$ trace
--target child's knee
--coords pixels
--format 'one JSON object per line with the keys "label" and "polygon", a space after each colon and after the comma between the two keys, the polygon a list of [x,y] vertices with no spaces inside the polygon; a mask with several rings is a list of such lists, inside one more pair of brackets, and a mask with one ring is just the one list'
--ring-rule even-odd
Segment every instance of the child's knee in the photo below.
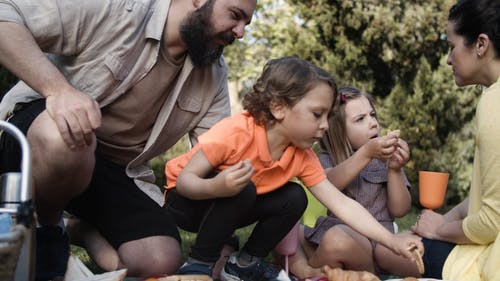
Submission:
{"label": "child's knee", "polygon": [[351,236],[341,229],[337,227],[332,227],[325,233],[321,241],[320,245],[327,248],[329,252],[338,254],[351,251],[354,246],[355,246],[356,242]]}

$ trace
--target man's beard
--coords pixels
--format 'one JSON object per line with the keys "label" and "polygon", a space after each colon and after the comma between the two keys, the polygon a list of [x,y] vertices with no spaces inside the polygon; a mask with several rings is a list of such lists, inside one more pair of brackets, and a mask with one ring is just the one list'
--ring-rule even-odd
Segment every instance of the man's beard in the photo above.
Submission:
{"label": "man's beard", "polygon": [[204,5],[187,16],[180,25],[180,33],[183,40],[187,47],[187,52],[191,59],[194,66],[199,67],[210,65],[218,60],[222,54],[224,46],[219,45],[215,45],[215,39],[218,37],[229,45],[235,40],[233,33],[216,35],[212,27],[211,18],[214,0],[208,0]]}

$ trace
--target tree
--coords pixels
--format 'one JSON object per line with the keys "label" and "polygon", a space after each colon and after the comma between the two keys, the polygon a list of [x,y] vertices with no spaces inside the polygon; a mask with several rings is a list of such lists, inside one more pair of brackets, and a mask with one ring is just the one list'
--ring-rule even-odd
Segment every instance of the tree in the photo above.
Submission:
{"label": "tree", "polygon": [[476,87],[459,88],[448,81],[453,81],[453,76],[443,57],[437,70],[432,71],[430,65],[425,58],[421,58],[418,68],[416,77],[408,87],[401,83],[396,84],[389,96],[382,101],[379,113],[381,120],[385,120],[385,128],[402,128],[402,136],[409,144],[411,148],[411,159],[405,170],[410,182],[415,183],[412,191],[414,202],[418,203],[417,182],[418,184],[418,170],[445,171],[450,173],[449,186],[447,194],[448,203],[452,205],[463,199],[466,194],[470,184],[471,164],[473,157],[473,121],[478,94],[482,91]]}
{"label": "tree", "polygon": [[397,0],[382,1],[314,0],[296,1],[299,8],[300,16],[306,21],[314,22],[315,30],[318,40],[340,59],[324,62],[335,66],[336,74],[344,81],[350,81],[354,78],[361,87],[377,96],[383,97],[387,96],[397,82],[403,83],[411,81],[415,75],[417,70],[416,66],[421,57],[425,57],[433,69],[437,67],[442,56],[446,51],[447,46],[443,34],[446,23],[446,14],[452,0],[403,1]]}

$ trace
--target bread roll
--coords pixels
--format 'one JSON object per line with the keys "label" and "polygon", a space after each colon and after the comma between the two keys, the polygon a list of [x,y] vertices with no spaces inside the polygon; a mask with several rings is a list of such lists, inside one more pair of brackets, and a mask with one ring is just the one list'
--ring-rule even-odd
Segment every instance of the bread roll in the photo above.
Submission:
{"label": "bread roll", "polygon": [[394,130],[390,131],[386,134],[389,135],[394,135],[399,138],[400,136],[400,130]]}

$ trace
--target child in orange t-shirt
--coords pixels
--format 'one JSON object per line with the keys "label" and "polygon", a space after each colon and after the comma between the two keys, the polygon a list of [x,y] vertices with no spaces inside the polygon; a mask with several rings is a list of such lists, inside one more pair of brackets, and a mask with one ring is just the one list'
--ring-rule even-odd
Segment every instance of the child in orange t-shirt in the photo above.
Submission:
{"label": "child in orange t-shirt", "polygon": [[237,228],[256,223],[248,240],[240,252],[231,255],[221,273],[222,280],[290,280],[285,274],[262,260],[292,228],[301,217],[307,205],[307,198],[302,186],[289,180],[296,177],[333,213],[362,234],[385,245],[397,253],[413,259],[408,247],[415,245],[422,249],[419,239],[404,237],[397,238],[383,227],[358,203],[344,195],[327,180],[321,165],[311,146],[321,139],[328,127],[328,117],[336,100],[337,92],[336,84],[330,74],[306,61],[295,57],[285,57],[269,61],[253,88],[244,98],[243,103],[246,112],[222,120],[200,137],[199,142],[191,151],[168,162],[166,166],[167,186],[165,209],[172,214],[179,227],[198,234],[187,261],[179,270],[179,274],[199,274],[212,275],[212,269],[225,242]]}

